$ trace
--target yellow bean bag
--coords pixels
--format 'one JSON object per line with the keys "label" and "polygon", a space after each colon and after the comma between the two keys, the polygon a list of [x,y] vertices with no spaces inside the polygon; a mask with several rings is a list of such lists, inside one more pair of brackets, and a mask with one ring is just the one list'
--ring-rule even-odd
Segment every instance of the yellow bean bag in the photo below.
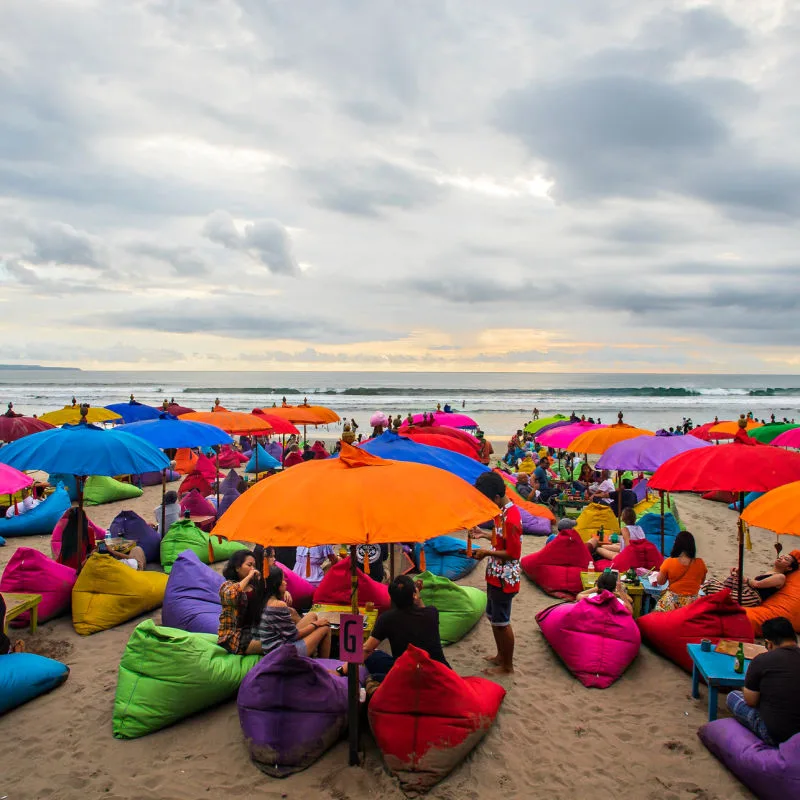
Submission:
{"label": "yellow bean bag", "polygon": [[619,533],[620,529],[618,520],[609,506],[599,503],[591,503],[583,509],[576,522],[576,528],[584,542],[588,541],[598,533],[599,528],[603,526],[606,537],[614,533]]}
{"label": "yellow bean bag", "polygon": [[79,634],[87,635],[114,627],[139,615],[162,605],[168,578],[164,573],[135,570],[111,556],[95,553],[87,560],[72,590],[72,614],[74,630]]}
{"label": "yellow bean bag", "polygon": [[[767,620],[779,616],[789,618],[796,632],[800,632],[800,570],[787,575],[784,587],[767,599],[761,605],[744,609],[756,635],[762,635],[761,625]],[[791,554],[800,561],[800,550],[794,550]]]}

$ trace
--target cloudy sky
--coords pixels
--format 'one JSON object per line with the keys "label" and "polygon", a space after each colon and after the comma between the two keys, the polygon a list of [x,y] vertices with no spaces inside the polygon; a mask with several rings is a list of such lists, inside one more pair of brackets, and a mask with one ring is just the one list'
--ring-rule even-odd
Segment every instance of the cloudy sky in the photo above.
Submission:
{"label": "cloudy sky", "polygon": [[406,0],[3,0],[0,18],[0,361],[105,368],[800,372],[800,246],[800,10],[795,0],[646,0]]}

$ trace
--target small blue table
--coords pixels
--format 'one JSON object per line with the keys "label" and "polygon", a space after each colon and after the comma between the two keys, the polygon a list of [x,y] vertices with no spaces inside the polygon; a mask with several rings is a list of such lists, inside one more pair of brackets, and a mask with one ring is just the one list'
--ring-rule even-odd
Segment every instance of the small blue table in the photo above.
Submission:
{"label": "small blue table", "polygon": [[745,659],[744,669],[742,673],[734,672],[735,657],[715,651],[716,646],[712,643],[710,651],[703,651],[700,644],[688,644],[687,649],[693,662],[692,681],[692,698],[699,699],[699,680],[701,675],[708,686],[708,718],[710,722],[717,718],[718,702],[718,688],[737,689],[743,687],[745,677],[750,661]]}

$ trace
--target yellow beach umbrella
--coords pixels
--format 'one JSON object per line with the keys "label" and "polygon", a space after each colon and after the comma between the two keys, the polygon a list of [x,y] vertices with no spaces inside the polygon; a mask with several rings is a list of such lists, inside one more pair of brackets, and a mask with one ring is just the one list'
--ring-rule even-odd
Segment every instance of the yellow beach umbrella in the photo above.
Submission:
{"label": "yellow beach umbrella", "polygon": [[[52,425],[59,426],[70,424],[78,424],[82,420],[81,405],[73,402],[73,404],[65,406],[61,409],[42,414],[39,419]],[[92,407],[84,403],[87,409],[85,418],[87,423],[101,423],[122,420],[121,415],[102,407]]]}

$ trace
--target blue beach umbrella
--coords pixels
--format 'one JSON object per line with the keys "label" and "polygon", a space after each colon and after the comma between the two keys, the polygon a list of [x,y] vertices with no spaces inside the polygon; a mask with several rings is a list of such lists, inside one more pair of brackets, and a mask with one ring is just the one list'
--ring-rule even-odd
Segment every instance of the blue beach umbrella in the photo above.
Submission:
{"label": "blue beach umbrella", "polygon": [[122,419],[124,423],[131,423],[148,420],[153,420],[159,418],[161,411],[153,407],[137,402],[131,397],[130,401],[126,403],[118,403],[105,406],[105,408],[119,415]]}

